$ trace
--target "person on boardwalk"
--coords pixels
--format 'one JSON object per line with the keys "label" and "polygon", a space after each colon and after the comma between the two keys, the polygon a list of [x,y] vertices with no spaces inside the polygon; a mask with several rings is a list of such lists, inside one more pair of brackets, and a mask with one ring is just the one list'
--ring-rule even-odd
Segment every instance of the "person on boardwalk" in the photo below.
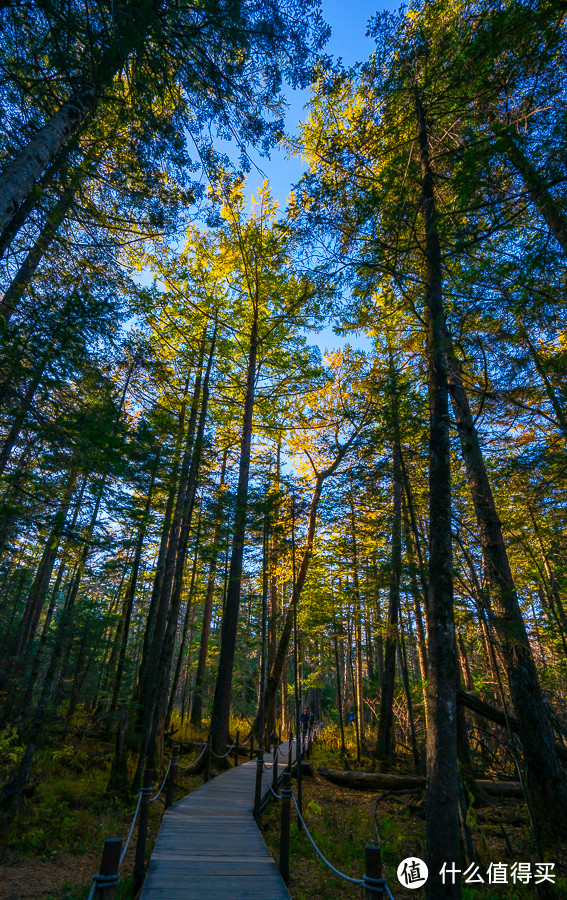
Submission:
{"label": "person on boardwalk", "polygon": [[300,724],[302,735],[302,752],[304,752],[307,739],[308,732],[309,726],[309,714],[304,706],[303,712],[300,717]]}

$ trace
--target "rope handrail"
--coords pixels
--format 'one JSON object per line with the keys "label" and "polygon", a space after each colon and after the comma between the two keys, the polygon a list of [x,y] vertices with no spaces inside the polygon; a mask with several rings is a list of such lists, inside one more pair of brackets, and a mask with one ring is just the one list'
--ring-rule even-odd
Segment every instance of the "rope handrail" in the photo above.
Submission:
{"label": "rope handrail", "polygon": [[208,743],[206,743],[198,757],[190,764],[188,766],[184,766],[177,763],[177,768],[184,771],[188,771],[196,765],[202,757],[206,751],[208,747]]}
{"label": "rope handrail", "polygon": [[300,812],[294,792],[291,790],[291,795],[298,817],[309,840],[320,859],[326,864],[329,869],[344,880],[365,887],[377,888],[383,891],[390,900],[394,899],[384,878],[374,879],[370,878],[365,874],[362,879],[356,879],[349,876],[334,867],[327,859],[316,845],[310,833]]}
{"label": "rope handrail", "polygon": [[282,799],[282,795],[276,793],[273,788],[270,782],[268,780],[268,786],[269,790],[272,794],[277,800],[281,800]]}
{"label": "rope handrail", "polygon": [[165,786],[167,779],[171,766],[171,764],[173,757],[170,758],[168,765],[162,784],[158,792],[154,797],[150,798],[150,802],[154,802],[158,799],[162,792]]}
{"label": "rope handrail", "polygon": [[95,890],[99,887],[103,888],[106,887],[113,887],[118,885],[120,881],[120,873],[115,873],[117,874],[104,876],[100,874],[96,874],[92,876],[92,883],[90,892],[87,900],[91,900],[94,896]]}
{"label": "rope handrail", "polygon": [[300,812],[294,792],[292,790],[291,796],[299,819],[313,847],[317,854],[326,865],[330,869],[336,874],[347,881],[362,886],[363,884],[363,880],[353,878],[341,872],[330,863],[316,845],[307,827]]}
{"label": "rope handrail", "polygon": [[233,743],[229,749],[227,750],[225,754],[221,755],[216,754],[211,747],[211,752],[213,756],[214,756],[218,759],[223,759],[227,757],[230,753],[236,744],[236,738],[233,742]]}
{"label": "rope handrail", "polygon": [[139,811],[142,797],[144,792],[143,787],[139,792],[138,799],[136,807],[129,832],[122,852],[120,858],[118,865],[118,869],[120,869],[128,849],[130,841],[132,836]]}

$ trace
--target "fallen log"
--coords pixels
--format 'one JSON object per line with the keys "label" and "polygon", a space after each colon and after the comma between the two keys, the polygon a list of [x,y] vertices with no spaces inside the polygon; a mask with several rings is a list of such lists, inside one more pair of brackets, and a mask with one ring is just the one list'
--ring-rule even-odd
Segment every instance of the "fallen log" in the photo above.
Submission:
{"label": "fallen log", "polygon": [[[400,775],[393,773],[368,773],[359,771],[337,770],[319,766],[318,773],[324,778],[337,785],[357,790],[374,791],[389,791],[424,790],[426,780],[418,776]],[[491,797],[522,799],[523,795],[521,786],[518,782],[498,781],[480,779],[475,783]]]}
{"label": "fallen log", "polygon": [[371,773],[331,769],[324,767],[319,767],[318,772],[321,776],[338,785],[360,790],[386,790],[423,789],[425,785],[425,779],[415,776],[386,773]]}
{"label": "fallen log", "polygon": [[504,781],[494,781],[483,779],[478,779],[477,784],[490,796],[504,799],[508,798],[515,799],[523,799],[524,796],[520,782]]}

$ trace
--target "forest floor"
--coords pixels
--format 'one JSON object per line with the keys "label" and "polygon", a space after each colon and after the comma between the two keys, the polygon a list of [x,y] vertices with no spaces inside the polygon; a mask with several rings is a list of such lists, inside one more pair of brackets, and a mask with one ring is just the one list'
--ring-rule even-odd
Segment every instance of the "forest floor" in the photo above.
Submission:
{"label": "forest floor", "polygon": [[[0,900],[87,900],[92,877],[98,869],[104,838],[127,836],[134,808],[133,800],[110,797],[106,790],[114,746],[99,741],[68,738],[63,745],[38,751],[33,768],[34,775],[14,821],[0,817]],[[303,816],[321,852],[340,870],[353,878],[361,878],[364,870],[364,846],[376,840],[373,816],[376,794],[337,787],[316,774],[303,780]],[[419,900],[424,890],[407,890],[397,882],[397,866],[407,856],[425,857],[425,834],[424,795],[420,793],[384,796],[379,802],[376,816],[383,850],[384,873],[395,900]],[[485,867],[490,863],[537,862],[537,856],[529,833],[525,806],[518,801],[506,800],[469,814],[471,832],[479,860]],[[292,823],[290,892],[294,900],[337,900],[360,897],[360,889],[332,874],[316,856],[306,836]],[[533,886],[464,887],[463,900],[502,898],[521,900],[537,897]],[[266,841],[276,860],[279,854],[279,806],[270,804],[260,824]],[[323,739],[314,745],[311,763],[315,773],[319,765],[342,767],[337,752]],[[133,840],[125,860],[117,900],[130,900],[135,845]],[[567,855],[557,857],[558,878],[553,895],[559,900],[567,897]],[[163,795],[150,809],[148,853],[153,845],[163,811]],[[177,780],[176,799],[202,784],[202,775],[180,776]],[[363,759],[360,766],[351,761],[351,768],[365,768],[371,761]],[[195,752],[180,759],[185,766],[194,758]]]}
{"label": "forest floor", "polygon": [[[353,878],[361,879],[364,872],[364,846],[376,842],[373,812],[377,794],[336,786],[316,773],[318,765],[343,768],[337,752],[320,742],[314,744],[311,762],[314,775],[303,779],[303,816],[312,837],[322,853],[339,870]],[[385,796],[379,801],[376,817],[382,848],[383,872],[395,900],[418,900],[425,895],[425,888],[407,890],[397,880],[397,866],[409,856],[425,857],[425,821],[424,792]],[[526,806],[518,800],[493,800],[490,806],[476,811],[469,809],[469,824],[479,865],[486,867],[492,862],[508,864],[508,874],[514,862],[530,862],[534,872],[534,863],[539,860],[529,831]],[[316,855],[306,835],[297,829],[295,812],[292,808],[289,890],[293,900],[338,900],[362,896],[356,886],[334,875]],[[533,881],[528,885],[472,885],[463,887],[463,900],[504,900],[538,900]],[[272,802],[260,822],[263,835],[273,856],[279,858],[280,809]],[[567,854],[565,850],[556,857],[557,880],[551,896],[560,900],[567,900]],[[359,765],[351,761],[351,768],[364,769],[371,761],[363,758]],[[297,792],[295,780],[291,786]]]}
{"label": "forest floor", "polygon": [[[31,781],[21,801],[17,816],[11,822],[4,814],[0,816],[0,900],[86,900],[90,890],[93,874],[98,872],[104,840],[113,837],[125,838],[129,830],[135,806],[133,799],[108,795],[107,788],[114,746],[94,739],[69,737],[62,746],[42,748],[34,758]],[[117,900],[130,900],[136,834],[135,832],[121,870],[122,881],[117,892]],[[150,808],[148,846],[150,852],[158,832],[164,807],[164,794]],[[178,800],[202,783],[202,776],[180,776],[177,780],[175,796]],[[194,754],[180,757],[181,764],[188,764],[193,759]]]}

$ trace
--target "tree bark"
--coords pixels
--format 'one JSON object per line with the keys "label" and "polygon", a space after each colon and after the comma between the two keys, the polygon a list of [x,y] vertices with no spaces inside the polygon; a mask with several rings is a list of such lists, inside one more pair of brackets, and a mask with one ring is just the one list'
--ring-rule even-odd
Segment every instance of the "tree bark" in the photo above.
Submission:
{"label": "tree bark", "polygon": [[232,683],[241,592],[241,583],[247,512],[249,473],[256,379],[256,364],[258,345],[258,308],[256,303],[254,310],[249,349],[240,454],[239,471],[234,518],[234,523],[227,593],[222,626],[221,645],[211,720],[211,738],[213,751],[219,755],[223,755],[228,735]]}
{"label": "tree bark", "polygon": [[222,496],[224,488],[228,448],[224,449],[222,461],[217,502],[215,513],[216,517],[212,541],[212,553],[209,568],[199,649],[199,654],[195,678],[190,723],[200,728],[202,716],[203,700],[202,696],[206,667],[214,596],[215,581],[219,550],[219,543],[221,531],[222,505]]}
{"label": "tree bark", "polygon": [[430,874],[426,888],[426,900],[435,900],[442,895],[445,900],[460,900],[461,884],[443,885],[440,874],[444,862],[460,864],[456,714],[457,664],[455,650],[451,524],[451,479],[447,374],[444,344],[444,314],[442,280],[442,255],[438,230],[433,168],[430,160],[428,125],[419,94],[416,89],[416,110],[418,122],[422,185],[422,214],[424,226],[424,251],[423,268],[427,330],[427,363],[430,419],[429,440],[429,591],[427,615],[428,627],[428,692],[427,773],[426,811],[426,860]]}
{"label": "tree bark", "polygon": [[393,491],[392,510],[392,528],[388,620],[385,644],[384,663],[377,742],[375,756],[380,761],[389,765],[393,762],[394,748],[394,722],[393,703],[395,683],[396,653],[398,642],[398,626],[400,603],[400,588],[402,557],[402,538],[401,533],[402,511],[402,486],[401,453],[398,408],[396,375],[393,358],[390,353],[390,393],[392,432],[393,439],[392,450],[392,487]]}
{"label": "tree bark", "polygon": [[567,783],[555,749],[552,729],[546,712],[540,685],[507,554],[503,535],[480,445],[458,363],[447,333],[448,379],[468,481],[475,510],[491,596],[489,620],[496,633],[507,674],[513,708],[520,727],[519,733],[524,755],[526,788],[533,818],[544,843],[552,845],[567,824]]}

